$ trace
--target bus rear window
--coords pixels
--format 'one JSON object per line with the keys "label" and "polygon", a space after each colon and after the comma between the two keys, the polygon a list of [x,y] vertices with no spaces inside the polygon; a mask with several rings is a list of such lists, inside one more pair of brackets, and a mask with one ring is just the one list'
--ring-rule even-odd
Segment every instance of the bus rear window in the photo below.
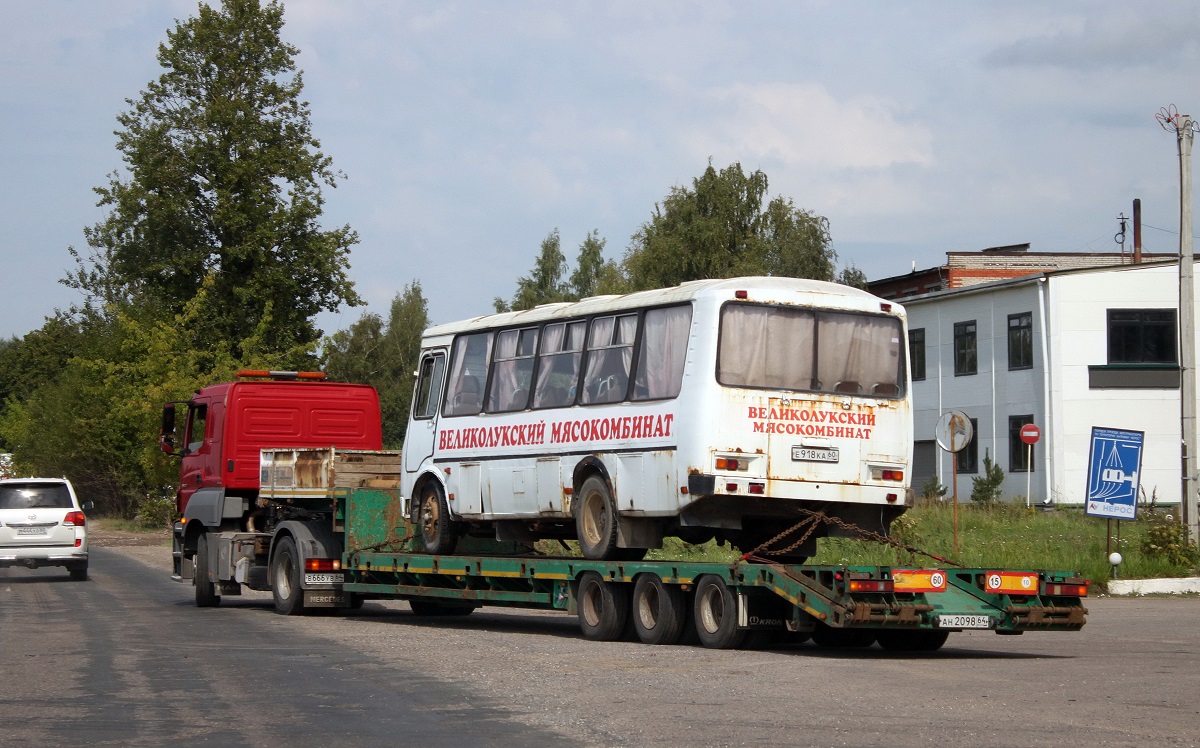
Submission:
{"label": "bus rear window", "polygon": [[718,380],[722,385],[766,389],[871,395],[879,397],[899,397],[903,392],[903,365],[900,321],[894,317],[753,304],[727,304],[722,310],[717,370]]}

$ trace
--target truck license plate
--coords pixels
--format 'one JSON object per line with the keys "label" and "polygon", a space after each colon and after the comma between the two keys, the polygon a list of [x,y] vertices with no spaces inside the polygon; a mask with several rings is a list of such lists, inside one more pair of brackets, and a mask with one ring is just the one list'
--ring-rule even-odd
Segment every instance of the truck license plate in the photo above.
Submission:
{"label": "truck license plate", "polygon": [[835,463],[839,461],[840,456],[838,448],[815,448],[799,446],[792,446],[792,461],[805,461],[828,462]]}
{"label": "truck license plate", "polygon": [[17,530],[17,535],[36,536],[47,534],[45,528],[35,527],[19,527]]}
{"label": "truck license plate", "polygon": [[305,573],[305,584],[339,584],[343,583],[343,574],[323,573]]}
{"label": "truck license plate", "polygon": [[936,623],[939,628],[976,629],[988,629],[992,628],[993,622],[993,618],[985,615],[943,615],[937,616]]}

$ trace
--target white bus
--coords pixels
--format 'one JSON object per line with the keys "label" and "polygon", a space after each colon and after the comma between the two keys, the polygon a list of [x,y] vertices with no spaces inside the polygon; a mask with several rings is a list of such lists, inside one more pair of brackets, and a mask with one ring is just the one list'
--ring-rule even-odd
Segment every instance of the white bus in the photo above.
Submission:
{"label": "white bus", "polygon": [[[548,305],[433,327],[425,332],[403,456],[402,492],[429,553],[452,553],[463,534],[518,541],[552,538],[576,538],[586,558],[637,559],[671,535],[695,544],[715,538],[748,552],[810,516],[803,508],[882,534],[906,508],[913,435],[905,315],[901,307],[849,286],[801,279],[750,277],[685,283],[678,287]],[[793,535],[776,541],[770,550],[793,563],[814,553],[817,537],[848,532],[837,523],[823,523],[801,545]]]}

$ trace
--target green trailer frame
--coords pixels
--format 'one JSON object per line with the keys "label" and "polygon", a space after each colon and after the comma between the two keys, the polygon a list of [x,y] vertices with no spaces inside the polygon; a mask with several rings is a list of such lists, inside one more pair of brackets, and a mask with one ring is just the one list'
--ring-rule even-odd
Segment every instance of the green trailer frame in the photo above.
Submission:
{"label": "green trailer frame", "polygon": [[[1073,572],[1035,570],[802,565],[784,565],[753,559],[731,564],[672,561],[593,561],[582,558],[533,555],[520,545],[477,541],[459,544],[464,555],[440,556],[424,553],[394,490],[337,488],[334,492],[334,530],[343,534],[343,591],[359,598],[407,599],[417,614],[462,614],[486,605],[565,611],[579,616],[584,635],[594,639],[615,639],[627,635],[626,621],[632,617],[637,636],[648,643],[667,643],[683,638],[682,623],[691,623],[703,645],[721,648],[740,646],[747,631],[761,629],[812,636],[820,645],[859,646],[877,641],[889,649],[937,649],[952,631],[987,629],[1013,636],[1028,631],[1077,631],[1085,624],[1087,583]],[[668,625],[656,632],[665,617]]]}

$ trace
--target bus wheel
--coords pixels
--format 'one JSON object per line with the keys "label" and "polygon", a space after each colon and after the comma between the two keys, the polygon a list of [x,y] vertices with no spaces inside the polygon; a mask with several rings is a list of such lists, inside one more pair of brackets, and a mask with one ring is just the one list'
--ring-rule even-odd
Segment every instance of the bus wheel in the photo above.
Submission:
{"label": "bus wheel", "polygon": [[428,553],[436,555],[452,553],[457,543],[457,534],[439,490],[435,484],[429,483],[422,489],[413,519],[425,548]]}
{"label": "bus wheel", "polygon": [[194,559],[194,576],[195,600],[197,607],[217,607],[220,602],[220,597],[217,593],[215,584],[210,578],[209,546],[206,534],[202,533],[197,539],[197,547]]}
{"label": "bus wheel", "polygon": [[604,480],[599,475],[591,475],[582,485],[575,512],[576,529],[581,551],[586,558],[594,560],[619,560],[626,549],[618,549],[617,544],[618,523],[614,503]]}
{"label": "bus wheel", "polygon": [[621,638],[628,620],[630,607],[629,598],[624,586],[606,582],[598,572],[589,571],[582,574],[579,579],[577,597],[578,615],[582,632],[585,638],[593,640],[612,641]]}
{"label": "bus wheel", "polygon": [[719,649],[734,649],[741,645],[747,632],[737,627],[737,600],[735,595],[722,578],[712,575],[704,575],[696,586],[693,610],[696,633],[704,647]]}
{"label": "bus wheel", "polygon": [[942,630],[917,630],[913,631],[891,630],[881,630],[877,637],[878,642],[884,650],[896,652],[925,652],[938,650],[946,643],[950,631]]}
{"label": "bus wheel", "polygon": [[294,540],[290,537],[283,537],[279,542],[272,557],[270,577],[275,611],[283,615],[297,615],[305,612],[303,601],[303,591],[301,583],[301,563]]}
{"label": "bus wheel", "polygon": [[812,633],[812,640],[818,647],[833,649],[850,649],[870,647],[876,641],[876,632],[870,629],[857,629],[835,628],[822,623],[818,623]]}
{"label": "bus wheel", "polygon": [[634,626],[637,636],[643,643],[668,645],[678,643],[682,635],[687,612],[685,595],[679,585],[665,585],[657,575],[647,573],[637,576],[633,590],[632,613]]}

